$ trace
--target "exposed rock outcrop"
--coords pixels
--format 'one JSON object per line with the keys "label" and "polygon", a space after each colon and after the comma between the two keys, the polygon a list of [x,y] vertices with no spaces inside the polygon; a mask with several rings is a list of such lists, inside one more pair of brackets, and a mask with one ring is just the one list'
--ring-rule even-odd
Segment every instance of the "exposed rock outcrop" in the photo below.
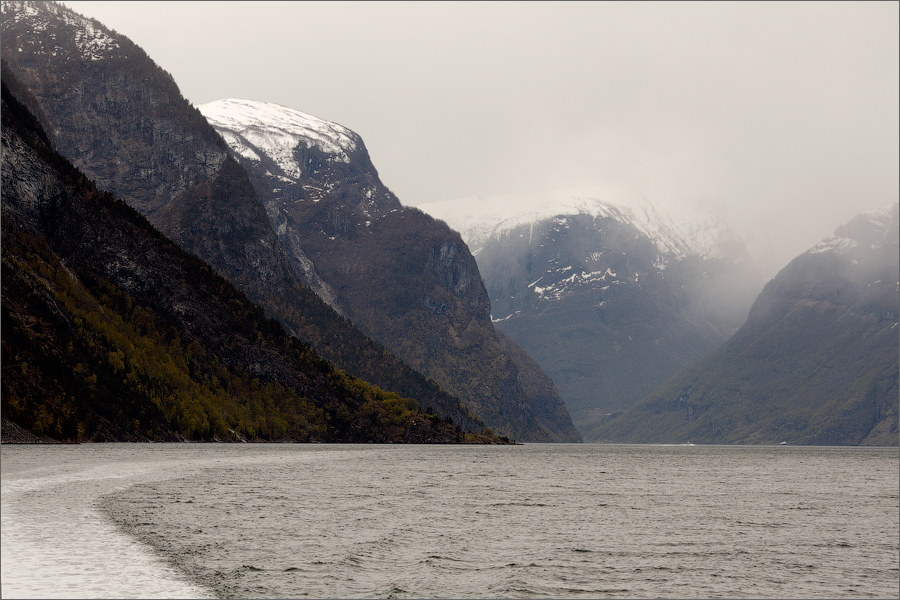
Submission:
{"label": "exposed rock outcrop", "polygon": [[[139,210],[151,223],[185,249],[199,256],[266,310],[292,333],[352,374],[417,401],[466,428],[480,431],[484,426],[472,411],[366,336],[309,290],[313,289],[336,308],[335,295],[319,277],[295,236],[278,236],[245,171],[230,157],[228,146],[195,108],[182,97],[173,79],[127,38],[54,2],[3,2],[2,43],[4,59],[35,97],[60,151],[98,185]],[[333,214],[331,226],[341,228],[341,214]],[[310,154],[303,162],[314,167],[317,157]]]}
{"label": "exposed rock outcrop", "polygon": [[161,234],[133,208],[102,191],[49,146],[35,119],[9,92],[4,72],[2,107],[2,299],[2,438],[4,442],[69,441],[245,441],[423,442],[487,440],[490,436],[465,432],[437,416],[421,417],[416,401],[389,393],[338,370],[294,338],[206,264]]}
{"label": "exposed rock outcrop", "polygon": [[[199,107],[231,146],[236,159],[246,168],[280,238],[288,248],[301,246],[343,314],[415,369],[455,395],[499,433],[525,441],[576,441],[581,440],[553,384],[545,385],[540,399],[531,395],[520,383],[521,376],[541,378],[540,368],[520,349],[510,353],[511,340],[502,343],[490,320],[490,302],[476,262],[457,232],[415,208],[404,207],[380,180],[360,137],[342,126],[274,104],[244,100],[224,100]],[[536,403],[556,405],[553,410],[536,410]]]}

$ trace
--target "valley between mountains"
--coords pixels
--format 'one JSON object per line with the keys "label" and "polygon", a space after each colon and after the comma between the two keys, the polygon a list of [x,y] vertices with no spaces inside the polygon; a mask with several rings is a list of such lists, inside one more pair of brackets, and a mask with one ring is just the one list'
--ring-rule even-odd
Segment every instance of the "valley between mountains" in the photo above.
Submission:
{"label": "valley between mountains", "polygon": [[403,204],[381,180],[361,137],[345,127],[262,99],[225,99],[194,107],[181,94],[175,81],[128,38],[55,2],[2,2],[3,108],[2,418],[4,443],[16,438],[64,441],[154,440],[416,442],[448,443],[573,442],[898,445],[898,204],[853,217],[766,282],[742,241],[718,218],[680,202],[647,198],[627,188],[601,187],[577,191],[456,200],[414,207]]}

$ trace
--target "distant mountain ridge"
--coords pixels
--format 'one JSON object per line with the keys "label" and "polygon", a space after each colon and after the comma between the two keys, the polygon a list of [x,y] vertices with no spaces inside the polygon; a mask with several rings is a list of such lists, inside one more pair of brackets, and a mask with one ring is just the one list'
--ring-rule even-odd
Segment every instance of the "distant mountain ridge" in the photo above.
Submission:
{"label": "distant mountain ridge", "polygon": [[229,144],[237,160],[247,169],[273,226],[287,250],[301,252],[311,261],[295,260],[295,268],[314,270],[325,284],[319,294],[365,331],[413,367],[459,397],[496,430],[525,441],[580,441],[554,385],[524,351],[516,350],[514,341],[501,339],[490,322],[490,304],[476,263],[457,234],[417,209],[404,207],[379,178],[360,137],[344,127],[283,106],[250,100],[226,99],[198,107]]}
{"label": "distant mountain ridge", "polygon": [[613,413],[627,410],[667,379],[715,349],[743,323],[752,300],[761,285],[757,268],[743,245],[727,226],[708,214],[674,202],[656,203],[629,188],[611,186],[573,192],[566,191],[456,200],[419,206],[461,232],[475,255],[490,295],[495,325],[523,346],[552,378],[569,408],[573,421],[586,440],[593,440],[592,429]]}
{"label": "distant mountain ridge", "polygon": [[897,203],[879,210],[861,213],[790,263],[768,283],[754,303],[745,325],[720,349],[666,383],[630,411],[610,419],[596,430],[600,440],[627,442],[772,443],[835,445],[898,445],[898,389],[900,345],[898,318],[900,299],[900,233]]}
{"label": "distant mountain ridge", "polygon": [[725,258],[734,248],[743,244],[726,225],[711,215],[678,202],[654,202],[629,186],[596,186],[579,190],[566,190],[488,197],[470,197],[420,205],[422,210],[453,225],[464,237],[476,256],[488,241],[522,225],[529,225],[562,215],[586,215],[598,218],[612,218],[631,225],[640,233],[650,239],[660,254],[660,262],[670,257],[678,259],[691,255],[706,258]]}
{"label": "distant mountain ridge", "polygon": [[2,1],[3,88],[3,420],[50,440],[280,439],[298,441],[497,441],[483,429],[523,441],[871,445],[898,445],[900,279],[897,204],[858,215],[790,263],[766,286],[740,239],[710,214],[620,188],[489,198],[407,207],[382,183],[360,136],[343,126],[276,104],[232,99],[194,108],[182,97],[174,80],[128,38],[55,2]]}

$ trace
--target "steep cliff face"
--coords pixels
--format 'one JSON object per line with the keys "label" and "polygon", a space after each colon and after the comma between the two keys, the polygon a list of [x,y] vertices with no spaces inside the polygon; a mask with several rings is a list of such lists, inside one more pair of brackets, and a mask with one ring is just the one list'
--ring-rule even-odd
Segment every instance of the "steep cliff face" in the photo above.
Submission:
{"label": "steep cliff face", "polygon": [[[467,428],[483,429],[483,424],[471,410],[367,337],[326,305],[310,288],[337,307],[326,285],[322,282],[297,241],[289,236],[282,238],[291,250],[288,255],[244,169],[228,156],[228,147],[203,116],[182,97],[173,79],[125,37],[56,3],[46,2],[3,2],[2,47],[4,59],[35,97],[53,131],[51,137],[64,155],[102,189],[107,189],[145,215],[152,224],[184,248],[195,253],[285,325],[288,331],[313,345],[317,351],[352,374],[410,398]],[[334,215],[337,227],[342,215]]]}
{"label": "steep cliff face", "polygon": [[896,445],[898,441],[898,388],[900,345],[898,338],[898,311],[900,282],[898,204],[860,215],[786,266],[763,290],[752,307],[747,322],[726,344],[692,367],[676,376],[631,410],[597,427],[600,440],[632,442],[773,443],[836,445]]}
{"label": "steep cliff face", "polygon": [[420,208],[458,228],[472,249],[489,292],[495,326],[523,346],[553,380],[567,404],[574,423],[586,440],[592,440],[592,429],[610,414],[628,409],[669,378],[714,350],[742,325],[759,282],[754,264],[738,239],[724,225],[708,215],[677,205],[657,205],[624,188],[595,191],[596,196],[562,193],[452,201],[424,206]]}
{"label": "steep cliff face", "polygon": [[132,208],[101,191],[50,146],[37,121],[8,90],[4,73],[2,107],[2,330],[2,400],[3,440],[129,441],[203,439],[373,442],[488,441],[486,437],[466,434],[438,418],[419,414],[416,402],[383,391],[336,370],[296,340],[207,265],[163,236]]}
{"label": "steep cliff face", "polygon": [[[182,244],[191,239],[195,252],[257,299],[266,287],[273,286],[285,289],[294,276],[288,260],[246,178],[228,157],[227,146],[199,113],[182,97],[175,82],[130,40],[58,4],[39,2],[3,2],[2,54],[23,84],[36,96],[52,127],[57,149],[101,188],[130,203],[164,233]],[[239,188],[238,194],[209,194],[209,188]]]}
{"label": "steep cliff face", "polygon": [[288,249],[301,247],[327,288],[324,297],[364,331],[412,366],[457,396],[495,430],[524,441],[573,441],[580,440],[556,391],[546,387],[542,402],[556,403],[554,410],[535,411],[535,399],[522,387],[522,376],[540,378],[539,367],[522,352],[508,352],[490,321],[490,302],[476,263],[461,238],[446,225],[413,208],[404,207],[381,182],[360,137],[343,127],[286,107],[245,100],[223,100],[198,107],[231,146],[237,160],[247,169],[279,237]]}

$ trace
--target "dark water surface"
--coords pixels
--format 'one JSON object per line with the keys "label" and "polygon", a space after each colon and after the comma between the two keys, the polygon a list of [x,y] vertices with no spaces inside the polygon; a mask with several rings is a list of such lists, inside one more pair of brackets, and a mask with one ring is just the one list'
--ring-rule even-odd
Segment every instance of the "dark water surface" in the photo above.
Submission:
{"label": "dark water surface", "polygon": [[198,596],[352,598],[711,597],[812,598],[898,597],[900,517],[898,448],[532,445],[510,447],[450,446],[113,444],[70,447],[2,447],[2,596],[163,597]]}

